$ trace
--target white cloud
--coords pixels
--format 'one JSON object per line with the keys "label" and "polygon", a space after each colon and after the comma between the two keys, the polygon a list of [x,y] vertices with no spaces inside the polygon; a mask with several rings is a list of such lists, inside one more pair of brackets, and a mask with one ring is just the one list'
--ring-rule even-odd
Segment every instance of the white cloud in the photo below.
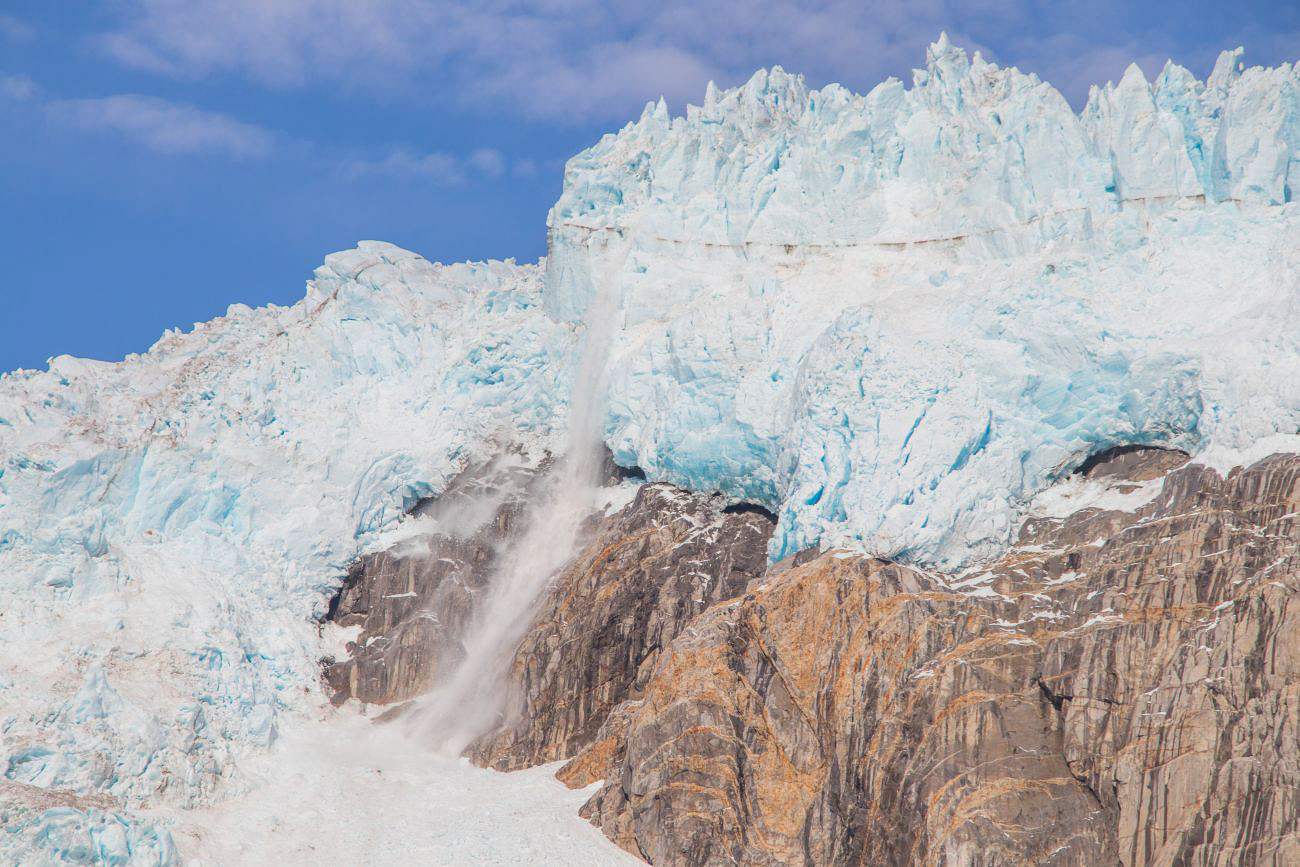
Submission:
{"label": "white cloud", "polygon": [[505,160],[502,154],[497,150],[488,148],[481,148],[470,154],[466,161],[468,165],[484,175],[491,177],[498,177],[505,173]]}
{"label": "white cloud", "polygon": [[[1088,83],[1085,75],[1110,75],[1135,58],[1147,66],[1180,47],[1164,29],[1128,32],[1116,25],[1140,20],[1122,0],[1095,0],[1088,4],[1053,4],[1048,12],[1037,0],[834,0],[658,0],[476,0],[133,0],[119,27],[99,36],[102,48],[123,64],[180,77],[235,73],[275,87],[323,86],[443,100],[491,114],[510,113],[551,120],[605,120],[632,116],[645,101],[664,95],[675,109],[701,98],[706,80],[739,84],[758,67],[779,63],[819,84],[835,80],[860,91],[923,63],[925,46],[945,29],[954,41],[996,60],[1016,62],[1059,86],[1077,103]],[[1187,62],[1202,63],[1205,51],[1197,47]],[[1225,47],[1237,44],[1235,35],[1224,35]]]}
{"label": "white cloud", "polygon": [[421,178],[440,185],[451,186],[463,183],[466,178],[461,160],[450,154],[436,152],[432,153],[417,154],[407,150],[396,150],[381,160],[355,160],[344,163],[343,168],[347,173],[355,175],[388,175]]}
{"label": "white cloud", "polygon": [[265,157],[273,150],[274,138],[269,131],[222,114],[149,96],[123,94],[100,98],[51,100],[47,106],[52,117],[75,128],[90,132],[103,132],[121,135],[153,151],[168,154],[220,153],[239,158]]}
{"label": "white cloud", "polygon": [[40,87],[29,76],[18,74],[20,75],[0,75],[0,94],[9,101],[26,102],[36,99],[40,94]]}
{"label": "white cloud", "polygon": [[700,99],[707,79],[739,84],[759,66],[778,62],[818,80],[842,79],[861,88],[874,83],[885,71],[921,64],[925,44],[945,28],[955,35],[946,0],[890,0],[870,5],[844,0],[821,2],[722,0],[705,4],[676,0],[652,4],[614,0],[482,0],[474,3],[424,0],[138,0],[119,28],[100,36],[101,47],[122,64],[181,77],[234,73],[277,87],[320,84],[438,94],[491,112],[502,108],[539,118],[584,120],[625,116],[662,94],[675,106]]}
{"label": "white cloud", "polygon": [[417,153],[407,149],[396,149],[381,159],[356,159],[343,162],[341,167],[345,173],[355,176],[374,175],[421,179],[442,186],[457,186],[478,178],[494,179],[502,176],[507,168],[504,156],[495,149],[481,148],[465,156],[441,152]]}
{"label": "white cloud", "polygon": [[413,0],[375,0],[363,4],[352,0],[135,0],[135,13],[123,28],[101,35],[100,46],[110,55],[128,66],[185,77],[235,69],[257,80],[276,85],[296,85],[321,76],[346,79],[356,75],[371,77],[385,70],[407,68],[417,57],[419,40],[437,25],[434,6]]}

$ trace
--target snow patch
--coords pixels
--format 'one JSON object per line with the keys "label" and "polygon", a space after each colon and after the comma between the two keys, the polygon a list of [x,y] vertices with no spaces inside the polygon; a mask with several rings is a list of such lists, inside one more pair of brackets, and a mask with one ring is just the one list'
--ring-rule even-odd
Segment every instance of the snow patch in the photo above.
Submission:
{"label": "snow patch", "polygon": [[1030,517],[1061,519],[1085,509],[1133,512],[1155,499],[1163,489],[1164,479],[1159,478],[1137,483],[1108,479],[1089,479],[1078,476],[1071,476],[1040,492],[1030,503],[1026,514]]}

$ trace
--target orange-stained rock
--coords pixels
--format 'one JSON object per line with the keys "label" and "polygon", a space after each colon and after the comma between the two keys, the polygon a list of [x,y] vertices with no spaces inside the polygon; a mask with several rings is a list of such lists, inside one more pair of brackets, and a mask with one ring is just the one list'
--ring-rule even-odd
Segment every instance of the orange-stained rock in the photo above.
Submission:
{"label": "orange-stained rock", "polygon": [[[656,864],[1068,865],[1279,865],[1300,863],[1300,618],[1293,600],[1300,583],[1300,457],[1272,458],[1226,478],[1194,465],[1168,475],[1161,495],[1135,512],[1091,511],[1027,522],[1018,545],[983,575],[938,576],[837,551],[752,584],[744,597],[712,607],[692,622],[664,652],[638,703],[628,706],[622,761],[584,811],[623,846]],[[1135,475],[1151,465],[1126,457]]]}
{"label": "orange-stained rock", "polygon": [[[1122,495],[1161,485],[1159,494],[1134,511],[1085,511],[1026,520],[1016,545],[993,565],[958,576],[932,574],[842,551],[810,552],[765,569],[769,517],[723,508],[717,498],[649,484],[625,510],[592,525],[590,542],[555,580],[511,668],[516,715],[472,747],[475,758],[504,769],[568,758],[558,776],[571,787],[606,781],[583,812],[621,846],[657,865],[1190,865],[1300,865],[1300,575],[1300,456],[1275,456],[1225,478],[1170,451],[1122,448],[1086,465],[1089,477]],[[351,612],[395,648],[411,615],[365,605],[402,581],[402,564],[375,562],[345,594]],[[372,695],[404,694],[412,660],[432,670],[451,649],[444,636],[411,652],[386,650],[367,675]],[[441,581],[416,609],[442,617],[456,610],[455,584]]]}

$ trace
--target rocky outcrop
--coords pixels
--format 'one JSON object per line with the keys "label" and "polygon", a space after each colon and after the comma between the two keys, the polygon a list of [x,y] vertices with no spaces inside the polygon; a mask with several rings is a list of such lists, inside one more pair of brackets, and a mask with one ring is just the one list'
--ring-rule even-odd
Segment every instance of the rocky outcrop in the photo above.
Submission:
{"label": "rocky outcrop", "polygon": [[1071,774],[1060,749],[1060,726],[1054,709],[1037,687],[1036,656],[1023,636],[991,628],[1010,614],[1010,606],[970,605],[962,594],[945,590],[917,572],[880,562],[831,554],[792,569],[731,604],[711,610],[671,646],[628,725],[624,754],[588,811],[621,843],[656,864],[743,864],[1114,863],[1114,852],[1102,828],[1086,821],[1100,811],[1096,799]]}
{"label": "rocky outcrop", "polygon": [[[632,503],[613,515],[593,514],[580,534],[589,544],[555,581],[530,634],[515,657],[516,684],[514,725],[475,746],[481,759],[501,768],[534,765],[542,755],[566,758],[587,743],[611,709],[641,687],[659,650],[692,618],[713,603],[740,593],[748,580],[763,573],[774,517],[760,508],[728,506],[721,496],[693,494],[663,484],[642,486]],[[462,636],[494,574],[500,554],[522,533],[532,502],[546,483],[550,461],[533,466],[507,456],[458,474],[439,497],[415,504],[411,534],[391,547],[357,559],[330,605],[326,619],[342,627],[360,627],[343,660],[323,659],[323,678],[336,705],[353,698],[368,704],[396,704],[428,691],[463,658]],[[618,467],[607,454],[600,474],[606,486],[645,479],[639,469]],[[527,660],[542,660],[545,668],[531,668]]]}
{"label": "rocky outcrop", "polygon": [[344,627],[360,626],[358,637],[348,645],[347,660],[323,659],[323,676],[337,705],[353,698],[365,703],[390,705],[429,691],[442,671],[452,668],[463,656],[459,641],[481,591],[487,585],[503,542],[519,531],[531,490],[540,472],[508,458],[470,469],[457,476],[438,499],[417,503],[412,514],[426,520],[415,525],[427,528],[387,550],[366,555],[349,567],[347,578],[330,605],[328,619]]}
{"label": "rocky outcrop", "polygon": [[1159,478],[1187,463],[1190,457],[1182,450],[1136,445],[1126,445],[1106,449],[1096,453],[1084,460],[1075,473],[1088,479],[1114,479],[1122,482],[1139,483]]}
{"label": "rocky outcrop", "polygon": [[[592,526],[588,544],[554,581],[512,663],[513,717],[470,749],[476,761],[504,769],[569,758],[559,777],[574,786],[606,781],[583,812],[623,847],[655,864],[1227,865],[1300,863],[1300,613],[1291,605],[1300,584],[1300,456],[1277,456],[1223,477],[1176,452],[1126,447],[1092,458],[1023,527],[1016,545],[987,569],[942,576],[844,551],[806,552],[783,564],[765,565],[772,516],[664,485],[644,485],[631,505]],[[339,610],[365,624],[347,679],[337,681],[353,695],[410,695],[453,650],[430,637],[418,652],[404,649],[406,631],[464,616],[492,561],[464,550],[451,560],[476,566],[440,575],[392,554],[370,558],[340,598]],[[427,617],[404,617],[388,601],[414,586]],[[497,540],[517,517],[517,497],[485,532]]]}
{"label": "rocky outcrop", "polygon": [[767,544],[775,519],[757,509],[726,508],[723,498],[689,493],[665,484],[642,485],[630,506],[602,523],[599,533],[559,577],[513,659],[513,720],[474,747],[476,759],[500,769],[512,769],[568,757],[596,742],[612,743],[610,733],[599,733],[612,710],[622,702],[638,700],[663,649],[701,612],[721,601],[735,597],[765,572]]}
{"label": "rocky outcrop", "polygon": [[[989,571],[952,579],[836,551],[755,584],[744,597],[706,611],[665,650],[637,705],[623,709],[621,747],[603,750],[602,767],[582,770],[608,781],[586,810],[616,841],[655,864],[1157,864],[1222,865],[1300,863],[1300,764],[1296,736],[1300,713],[1300,612],[1293,606],[1300,569],[1300,458],[1276,457],[1223,477],[1195,465],[1170,474],[1156,499],[1132,512],[1087,510],[1066,518],[1027,521],[1018,545]],[[1131,490],[1124,472],[1093,473]]]}

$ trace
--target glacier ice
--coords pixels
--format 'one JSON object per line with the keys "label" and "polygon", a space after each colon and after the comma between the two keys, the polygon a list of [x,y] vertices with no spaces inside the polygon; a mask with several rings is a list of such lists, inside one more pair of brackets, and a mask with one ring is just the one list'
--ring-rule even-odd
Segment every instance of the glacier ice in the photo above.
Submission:
{"label": "glacier ice", "polygon": [[1242,67],[1239,52],[1225,52],[1205,83],[1172,63],[1151,83],[1133,66],[1118,83],[1093,90],[1081,114],[1038,78],[969,57],[941,38],[909,87],[890,79],[862,97],[835,85],[817,91],[776,67],[673,118],[661,101],[568,163],[545,262],[439,265],[377,241],[326,258],[298,305],[230,311],[116,365],[59,356],[44,370],[0,377],[0,795],[43,805],[2,826],[0,858],[34,851],[74,860],[99,847],[119,863],[170,863],[181,856],[170,835],[176,816],[257,787],[247,765],[323,713],[315,661],[334,641],[313,623],[348,561],[389,534],[415,500],[435,493],[465,464],[516,446],[536,455],[559,447],[587,311],[600,288],[614,299],[618,323],[605,385],[604,437],[618,459],[657,478],[765,504],[780,516],[770,555],[776,560],[810,545],[851,547],[928,566],[954,567],[998,553],[1037,493],[1101,447],[1137,442],[1173,445],[1203,456],[1242,454],[1300,430],[1300,72]]}
{"label": "glacier ice", "polygon": [[1153,84],[1133,65],[1118,84],[1094,89],[1079,116],[1051,86],[1016,70],[996,68],[940,39],[908,89],[894,79],[859,97],[834,84],[817,91],[776,67],[732,91],[708,90],[703,104],[674,119],[661,102],[568,163],[563,194],[551,213],[544,304],[557,319],[580,319],[599,279],[616,260],[623,319],[605,434],[617,457],[663,479],[761,501],[781,515],[771,554],[777,560],[812,544],[846,545],[913,562],[953,567],[1003,547],[1029,497],[1093,450],[1124,443],[1158,443],[1192,450],[1298,431],[1296,291],[1300,225],[1293,196],[1300,187],[1300,76],[1294,67],[1242,69],[1238,52],[1225,52],[1205,84],[1170,63]]}
{"label": "glacier ice", "polygon": [[[468,460],[490,457],[506,443],[548,446],[551,420],[564,402],[565,358],[575,330],[541,315],[538,267],[501,263],[439,266],[387,244],[363,243],[357,250],[328,256],[301,302],[290,308],[233,306],[225,317],[164,337],[148,353],[112,364],[57,357],[46,372],[17,372],[0,379],[0,562],[6,577],[0,617],[0,738],[6,758],[3,785],[105,795],[126,806],[187,808],[244,788],[235,755],[243,748],[273,744],[285,709],[311,707],[318,699],[316,660],[325,652],[311,615],[321,613],[345,565],[409,505],[437,488]],[[49,812],[0,841],[0,861],[8,844],[60,847],[98,820],[87,814],[79,825]]]}

